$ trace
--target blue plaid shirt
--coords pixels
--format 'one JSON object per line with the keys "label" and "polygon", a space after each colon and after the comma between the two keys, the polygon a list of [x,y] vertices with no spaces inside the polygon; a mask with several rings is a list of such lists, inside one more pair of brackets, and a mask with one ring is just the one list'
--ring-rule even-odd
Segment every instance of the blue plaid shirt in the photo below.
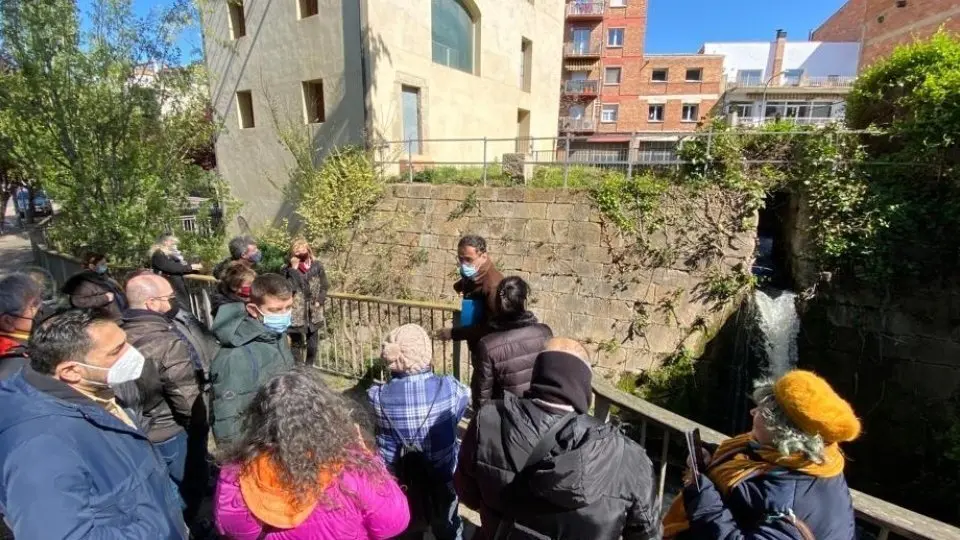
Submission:
{"label": "blue plaid shirt", "polygon": [[[419,444],[427,457],[435,466],[439,474],[450,480],[456,467],[460,444],[457,436],[458,424],[465,411],[470,399],[470,389],[450,376],[440,376],[429,371],[411,375],[394,374],[392,380],[384,385],[370,387],[368,394],[376,419],[376,439],[380,454],[392,472],[395,459],[402,443],[396,432],[392,431],[384,415],[388,415],[390,422],[408,444]],[[436,394],[436,400],[430,408]]]}

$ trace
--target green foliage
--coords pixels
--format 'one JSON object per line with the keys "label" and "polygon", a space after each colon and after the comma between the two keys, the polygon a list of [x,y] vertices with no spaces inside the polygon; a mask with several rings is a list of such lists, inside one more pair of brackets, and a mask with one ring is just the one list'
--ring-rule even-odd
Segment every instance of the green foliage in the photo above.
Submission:
{"label": "green foliage", "polygon": [[558,188],[562,187],[575,188],[589,188],[599,183],[612,174],[618,174],[610,170],[597,167],[588,167],[577,165],[567,166],[567,175],[566,186],[564,182],[564,166],[540,166],[536,168],[528,186],[535,188]]}
{"label": "green foliage", "polygon": [[652,213],[659,205],[668,183],[663,179],[648,174],[628,179],[623,174],[616,172],[606,172],[600,181],[591,187],[590,196],[602,214],[625,232],[636,232],[638,226],[652,226],[650,219]]}
{"label": "green foliage", "polygon": [[[448,184],[475,186],[484,186],[483,167],[467,167],[439,166],[425,169],[414,174],[413,181],[419,183],[425,183],[441,185]],[[487,166],[487,176],[486,185],[493,187],[505,187],[512,186],[518,183],[500,164],[494,163]],[[396,179],[401,182],[406,181],[405,177]]]}
{"label": "green foliage", "polygon": [[707,298],[712,301],[721,304],[734,298],[742,291],[746,288],[751,288],[756,285],[756,278],[741,265],[729,271],[725,271],[719,268],[712,269],[708,275],[704,285]]}
{"label": "green foliage", "polygon": [[271,272],[275,273],[280,272],[290,259],[290,248],[293,239],[289,232],[289,224],[287,220],[282,220],[279,225],[274,226],[270,225],[264,226],[255,231],[254,236],[257,240],[259,249],[264,256],[258,266],[258,270],[262,273]]}
{"label": "green foliage", "polygon": [[695,364],[696,360],[695,356],[685,349],[681,349],[664,360],[660,367],[645,371],[636,379],[634,394],[642,398],[679,414],[690,415],[698,410],[698,399]]}
{"label": "green foliage", "polygon": [[472,211],[479,208],[479,202],[477,198],[477,194],[475,190],[472,190],[467,196],[455,209],[451,211],[447,218],[448,221],[453,221],[461,218]]}

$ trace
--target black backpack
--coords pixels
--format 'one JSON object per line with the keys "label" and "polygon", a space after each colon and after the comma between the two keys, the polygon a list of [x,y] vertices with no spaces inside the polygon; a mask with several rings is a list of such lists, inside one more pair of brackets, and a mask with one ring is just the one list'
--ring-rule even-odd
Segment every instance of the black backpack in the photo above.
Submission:
{"label": "black backpack", "polygon": [[419,443],[421,432],[429,419],[433,408],[443,388],[441,380],[424,419],[415,432],[413,441],[407,441],[394,426],[380,402],[381,415],[386,419],[389,428],[401,443],[392,465],[398,482],[405,493],[410,511],[410,524],[407,530],[412,531],[420,530],[428,526],[438,511],[438,501],[434,494],[437,489],[447,484],[439,480],[437,471]]}

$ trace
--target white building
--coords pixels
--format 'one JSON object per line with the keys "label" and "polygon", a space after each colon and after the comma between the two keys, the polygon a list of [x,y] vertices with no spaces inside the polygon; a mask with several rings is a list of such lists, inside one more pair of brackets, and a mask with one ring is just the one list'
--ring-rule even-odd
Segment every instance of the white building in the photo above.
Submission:
{"label": "white building", "polygon": [[705,43],[701,49],[701,54],[722,55],[726,88],[721,107],[723,112],[736,116],[738,123],[759,124],[777,119],[792,119],[798,123],[821,125],[835,121],[843,117],[845,97],[852,87],[857,71],[860,44],[856,42],[788,42],[786,32],[779,30],[773,42]]}

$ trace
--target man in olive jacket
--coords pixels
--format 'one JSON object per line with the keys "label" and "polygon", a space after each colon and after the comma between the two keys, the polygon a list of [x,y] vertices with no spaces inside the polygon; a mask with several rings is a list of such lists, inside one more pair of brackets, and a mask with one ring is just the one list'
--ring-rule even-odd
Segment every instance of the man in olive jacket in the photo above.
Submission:
{"label": "man in olive jacket", "polygon": [[213,393],[212,412],[212,427],[217,446],[229,444],[240,434],[242,414],[261,385],[274,376],[293,368],[295,364],[286,333],[291,324],[293,291],[288,281],[278,274],[265,274],[257,277],[252,284],[249,303],[231,303],[221,307],[214,322],[213,331],[223,346],[211,364],[211,377]]}

